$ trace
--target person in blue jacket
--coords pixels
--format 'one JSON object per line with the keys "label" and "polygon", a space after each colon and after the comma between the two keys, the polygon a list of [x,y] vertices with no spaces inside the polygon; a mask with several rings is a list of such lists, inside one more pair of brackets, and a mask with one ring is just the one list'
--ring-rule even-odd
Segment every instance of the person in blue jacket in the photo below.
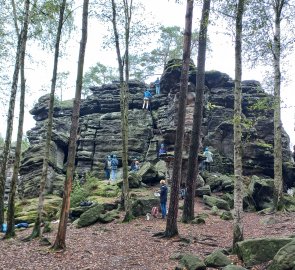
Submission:
{"label": "person in blue jacket", "polygon": [[152,97],[152,95],[150,91],[150,88],[149,88],[145,90],[144,94],[143,105],[142,109],[144,109],[148,110],[150,105],[150,100]]}

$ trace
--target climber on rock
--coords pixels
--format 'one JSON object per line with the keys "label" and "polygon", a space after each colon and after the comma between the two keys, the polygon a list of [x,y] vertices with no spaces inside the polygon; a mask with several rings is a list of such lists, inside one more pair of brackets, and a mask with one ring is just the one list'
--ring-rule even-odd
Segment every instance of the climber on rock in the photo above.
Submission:
{"label": "climber on rock", "polygon": [[150,105],[150,101],[152,97],[152,95],[150,91],[150,86],[149,88],[145,90],[144,94],[143,105],[142,109],[144,109],[148,110]]}

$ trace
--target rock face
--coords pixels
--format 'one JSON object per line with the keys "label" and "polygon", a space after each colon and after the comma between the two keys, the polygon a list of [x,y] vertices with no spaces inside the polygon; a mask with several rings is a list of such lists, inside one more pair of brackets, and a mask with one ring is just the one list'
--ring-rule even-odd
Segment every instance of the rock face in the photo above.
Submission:
{"label": "rock face", "polygon": [[[157,152],[160,144],[164,143],[168,150],[173,152],[177,119],[178,97],[181,68],[181,61],[175,60],[169,62],[161,78],[161,95],[153,95],[151,112],[142,110],[143,91],[147,88],[144,83],[136,81],[129,82],[129,159],[138,158],[142,163],[149,162],[154,166],[157,162]],[[115,82],[111,84],[91,88],[92,94],[82,101],[80,115],[80,125],[77,143],[76,166],[76,172],[81,177],[90,172],[99,178],[103,178],[103,162],[108,154],[116,154],[119,159],[119,170],[121,166],[121,127],[119,93],[119,84]],[[217,71],[206,72],[206,90],[204,104],[204,116],[202,128],[202,146],[209,146],[214,155],[213,171],[223,173],[233,173],[233,110],[234,98],[233,91],[234,83],[228,75]],[[242,83],[243,97],[242,103],[243,109],[243,155],[244,173],[250,175],[260,175],[273,176],[273,125],[271,105],[274,98],[262,90],[259,81],[245,81]],[[46,134],[45,127],[48,110],[49,95],[42,96],[31,111],[37,125],[27,133],[31,146],[25,153],[21,164],[19,194],[25,197],[32,197],[38,195],[38,185],[41,174],[45,138]],[[52,139],[48,180],[46,188],[48,192],[57,194],[62,193],[65,168],[67,163],[68,140],[71,120],[72,106],[72,101],[64,101],[55,103],[54,114],[53,135]],[[190,69],[191,73],[187,101],[187,113],[185,123],[184,160],[183,165],[184,171],[183,182],[185,178],[188,151],[192,125],[195,94],[195,68],[192,62]],[[290,165],[291,155],[288,135],[283,131],[282,141],[284,162],[289,165],[284,167],[285,182],[289,186],[293,185],[295,171],[294,166]],[[156,174],[157,180],[163,177]],[[153,180],[143,179],[145,183]],[[120,169],[118,176],[120,178]]]}

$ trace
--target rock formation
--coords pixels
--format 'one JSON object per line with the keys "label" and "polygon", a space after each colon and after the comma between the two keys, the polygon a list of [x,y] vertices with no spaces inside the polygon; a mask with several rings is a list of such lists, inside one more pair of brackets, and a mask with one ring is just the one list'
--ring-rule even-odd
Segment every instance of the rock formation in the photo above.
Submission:
{"label": "rock formation", "polygon": [[[181,60],[172,60],[168,64],[161,78],[161,95],[153,95],[151,112],[142,110],[143,93],[146,87],[144,83],[137,81],[129,81],[129,156],[130,160],[135,157],[142,162],[156,163],[159,144],[164,143],[169,151],[173,151],[175,134],[181,64]],[[80,115],[80,125],[77,143],[76,166],[76,173],[81,177],[90,172],[103,180],[103,162],[108,154],[115,154],[121,159],[121,130],[119,94],[119,82],[114,82],[103,86],[90,88],[92,94],[82,101]],[[256,175],[273,176],[273,111],[271,107],[274,98],[262,90],[259,81],[244,81],[242,85],[243,97],[242,103],[243,123],[243,157],[244,173],[248,175]],[[217,71],[206,72],[206,89],[204,104],[204,116],[202,128],[202,146],[208,146],[214,155],[213,171],[224,173],[233,173],[233,111],[234,97],[233,93],[234,83],[228,75]],[[40,98],[38,102],[30,112],[36,121],[36,126],[26,133],[31,145],[25,153],[21,164],[19,192],[22,197],[32,197],[38,195],[38,184],[41,176],[42,164],[48,108],[49,96],[45,95]],[[63,188],[64,173],[67,162],[68,141],[72,108],[72,101],[56,102],[54,110],[54,119],[48,179],[46,188],[49,193],[59,194]],[[185,133],[184,158],[183,166],[185,170],[191,131],[195,93],[195,66],[191,64]],[[289,136],[283,131],[282,139],[284,166],[284,183],[289,187],[294,185],[294,165],[290,164]]]}

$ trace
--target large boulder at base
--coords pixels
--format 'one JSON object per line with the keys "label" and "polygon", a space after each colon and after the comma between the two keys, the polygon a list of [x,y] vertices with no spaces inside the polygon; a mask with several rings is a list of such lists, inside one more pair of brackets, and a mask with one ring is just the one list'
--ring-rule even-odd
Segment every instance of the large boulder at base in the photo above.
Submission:
{"label": "large boulder at base", "polygon": [[129,187],[132,188],[136,188],[140,187],[142,179],[140,175],[135,172],[130,172],[128,176]]}
{"label": "large boulder at base", "polygon": [[211,194],[211,189],[209,185],[205,185],[205,186],[200,187],[196,189],[195,194],[196,196],[201,197],[204,195],[206,195],[210,196]]}
{"label": "large boulder at base", "polygon": [[155,184],[159,182],[160,180],[159,176],[155,167],[152,163],[148,162],[145,162],[141,167],[139,171],[138,170],[138,175],[141,176],[142,180],[143,183],[148,184]]}
{"label": "large boulder at base", "polygon": [[69,215],[70,219],[74,220],[75,219],[80,217],[81,215],[92,207],[93,207],[93,204],[90,204],[92,205],[74,207],[70,209],[70,213]]}
{"label": "large boulder at base", "polygon": [[292,241],[292,238],[266,238],[262,239],[258,238],[256,239],[251,239],[238,242],[237,254],[241,260],[242,259],[246,267],[249,267],[272,260],[275,255],[278,251],[280,249],[284,246]]}
{"label": "large boulder at base", "polygon": [[233,219],[233,214],[229,211],[223,211],[220,216],[221,219],[224,220],[233,220],[234,218]]}
{"label": "large boulder at base", "polygon": [[198,257],[194,255],[190,254],[184,254],[181,259],[180,262],[181,265],[185,266],[185,269],[190,270],[205,270],[206,268],[206,266],[202,260]]}
{"label": "large boulder at base", "polygon": [[[27,222],[28,223],[34,223],[36,219],[37,215],[38,198],[34,198],[30,199],[26,199],[19,201],[16,202],[15,209],[15,223]],[[62,202],[62,198],[59,197],[54,195],[46,195],[44,202],[43,215],[44,219],[48,221],[54,220],[58,218],[58,211],[60,210],[60,206]]]}
{"label": "large boulder at base", "polygon": [[223,191],[232,192],[234,188],[234,180],[232,177],[225,175],[217,173],[207,173],[203,175],[205,176],[204,177],[206,184],[210,186],[212,191]]}
{"label": "large boulder at base", "polygon": [[235,265],[228,265],[223,268],[221,269],[226,270],[247,270],[247,269],[241,266]]}
{"label": "large boulder at base", "polygon": [[205,185],[205,181],[201,175],[199,173],[196,180],[196,188],[199,188],[204,186]]}
{"label": "large boulder at base", "polygon": [[230,259],[228,259],[226,255],[221,252],[220,250],[217,250],[215,251],[206,257],[204,261],[207,267],[222,267],[228,265],[232,263]]}
{"label": "large boulder at base", "polygon": [[249,191],[251,196],[255,202],[256,208],[256,210],[261,210],[267,208],[271,208],[273,205],[273,201],[274,183],[273,179],[263,179],[256,176],[252,176],[251,181],[249,187]]}
{"label": "large boulder at base", "polygon": [[151,212],[152,208],[156,206],[158,207],[160,204],[159,198],[138,198],[132,203],[131,207],[132,215],[136,217],[146,215],[146,214]]}
{"label": "large boulder at base", "polygon": [[163,160],[159,160],[155,165],[155,169],[157,173],[159,181],[161,179],[165,179],[167,174],[167,166],[165,161]]}
{"label": "large boulder at base", "polygon": [[[129,189],[130,188],[139,188],[141,185],[142,177],[136,172],[130,172],[128,176]],[[118,181],[117,180],[117,185],[121,188],[123,185],[123,181],[122,179]]]}
{"label": "large boulder at base", "polygon": [[293,241],[282,247],[276,254],[272,262],[268,268],[268,270],[294,270],[295,268],[295,240],[293,240]]}
{"label": "large boulder at base", "polygon": [[102,204],[97,204],[89,209],[81,215],[77,223],[78,227],[85,227],[93,224],[98,221],[100,215],[105,214],[105,212],[104,208]]}
{"label": "large boulder at base", "polygon": [[280,207],[282,210],[286,210],[290,212],[295,212],[295,197],[293,196],[288,195],[284,195],[282,198],[281,202],[280,203]]}
{"label": "large boulder at base", "polygon": [[229,211],[230,209],[229,204],[224,200],[214,196],[210,196],[204,195],[203,198],[204,203],[212,207],[215,206],[219,209],[223,209]]}
{"label": "large boulder at base", "polygon": [[119,211],[117,210],[111,210],[113,211],[109,211],[103,214],[100,214],[98,217],[98,221],[101,223],[109,223],[116,219],[120,217],[119,215]]}

